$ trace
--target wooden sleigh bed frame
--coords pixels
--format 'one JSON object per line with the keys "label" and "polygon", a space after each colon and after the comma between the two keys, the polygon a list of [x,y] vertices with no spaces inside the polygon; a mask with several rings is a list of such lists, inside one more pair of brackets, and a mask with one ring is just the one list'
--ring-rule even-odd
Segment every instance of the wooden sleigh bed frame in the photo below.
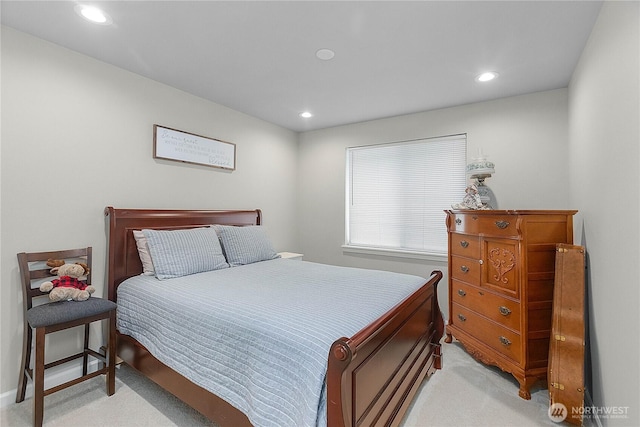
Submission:
{"label": "wooden sleigh bed frame", "polygon": [[[437,285],[442,277],[441,271],[434,271],[422,287],[381,317],[351,337],[343,337],[334,342],[328,355],[327,390],[327,421],[329,427],[382,426],[398,426],[423,380],[441,367],[441,351],[440,340],[444,332],[444,324],[437,300]],[[109,299],[117,302],[117,288],[126,278],[141,274],[142,268],[132,231],[143,229],[183,229],[215,224],[244,226],[261,224],[261,210],[234,211],[119,209],[107,207],[104,212],[107,219],[108,243],[107,285]],[[132,337],[117,333],[117,354],[126,363],[222,427],[252,426],[245,415],[222,399],[192,382],[159,361]]]}

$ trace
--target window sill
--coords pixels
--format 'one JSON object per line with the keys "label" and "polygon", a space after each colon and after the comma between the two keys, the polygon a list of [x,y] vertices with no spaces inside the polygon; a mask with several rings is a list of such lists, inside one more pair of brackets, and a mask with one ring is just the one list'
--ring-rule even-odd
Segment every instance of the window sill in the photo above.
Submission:
{"label": "window sill", "polygon": [[431,253],[407,250],[367,247],[348,245],[342,245],[343,252],[348,253],[353,253],[383,256],[389,257],[406,258],[417,259],[447,263],[447,253]]}

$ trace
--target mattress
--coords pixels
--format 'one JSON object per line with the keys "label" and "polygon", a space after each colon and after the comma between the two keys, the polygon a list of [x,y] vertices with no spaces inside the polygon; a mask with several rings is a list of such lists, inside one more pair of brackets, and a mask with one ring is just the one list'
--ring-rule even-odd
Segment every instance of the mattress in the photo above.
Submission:
{"label": "mattress", "polygon": [[252,264],[164,280],[142,275],[127,279],[118,287],[118,330],[141,343],[159,360],[193,382],[222,398],[243,412],[255,427],[275,427],[326,426],[326,374],[329,349],[336,339],[354,335],[423,285],[427,280],[417,276],[372,270],[333,266],[287,259],[276,259]]}

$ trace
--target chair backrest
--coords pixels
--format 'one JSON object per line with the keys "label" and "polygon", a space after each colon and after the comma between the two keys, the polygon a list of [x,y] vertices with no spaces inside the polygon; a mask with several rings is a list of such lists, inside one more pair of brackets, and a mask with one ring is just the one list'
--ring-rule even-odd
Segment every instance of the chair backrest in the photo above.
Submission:
{"label": "chair backrest", "polygon": [[91,285],[92,247],[55,251],[26,253],[24,252],[17,254],[23,293],[23,299],[25,312],[33,307],[33,299],[48,294],[40,291],[39,284],[47,280],[53,279],[56,275],[50,273],[51,267],[46,265],[47,260],[51,259],[60,260],[65,260],[66,263],[71,263],[80,262],[84,263],[89,267],[89,271],[86,277],[86,284]]}

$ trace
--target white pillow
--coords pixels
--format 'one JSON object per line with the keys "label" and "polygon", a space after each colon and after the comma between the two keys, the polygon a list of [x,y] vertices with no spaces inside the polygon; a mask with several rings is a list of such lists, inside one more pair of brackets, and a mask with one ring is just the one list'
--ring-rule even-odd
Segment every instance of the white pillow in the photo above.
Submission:
{"label": "white pillow", "polygon": [[217,234],[211,227],[202,228],[173,230],[157,230],[143,229],[142,231],[147,241],[156,276],[160,280],[184,276],[201,272],[221,269],[229,267],[223,254]]}
{"label": "white pillow", "polygon": [[146,238],[141,230],[133,230],[133,234],[135,239],[138,252],[143,268],[143,274],[152,276],[156,274],[155,273]]}

